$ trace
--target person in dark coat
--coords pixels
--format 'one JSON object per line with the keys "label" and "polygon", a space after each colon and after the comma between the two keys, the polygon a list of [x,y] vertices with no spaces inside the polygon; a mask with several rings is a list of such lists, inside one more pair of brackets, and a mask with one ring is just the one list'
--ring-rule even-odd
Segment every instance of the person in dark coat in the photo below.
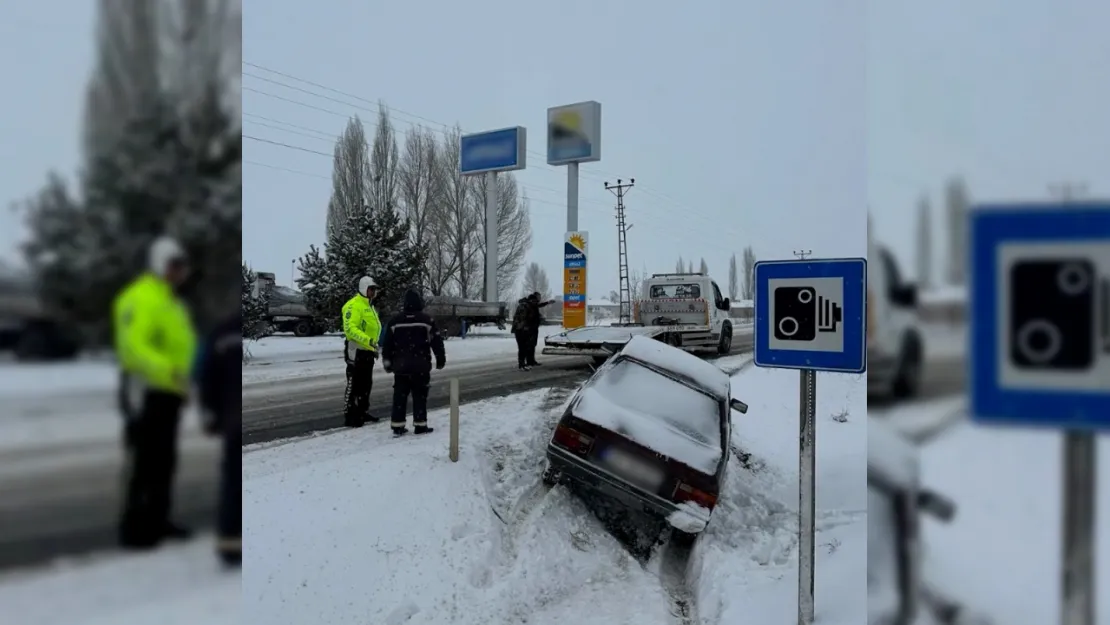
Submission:
{"label": "person in dark coat", "polygon": [[527,302],[525,307],[527,317],[526,324],[528,331],[525,358],[526,367],[540,366],[536,359],[536,348],[538,344],[539,329],[543,321],[543,314],[541,309],[554,302],[555,300],[540,301],[540,293],[534,292],[525,298]]}
{"label": "person in dark coat", "polygon": [[528,298],[526,297],[519,300],[515,311],[511,327],[511,332],[516,340],[517,350],[518,369],[525,371],[531,370],[528,361],[528,356],[531,336],[529,325],[529,305]]}
{"label": "person in dark coat", "polygon": [[242,317],[239,311],[217,326],[203,344],[196,374],[206,433],[213,435],[221,435],[223,439],[223,452],[219,494],[217,528],[217,555],[227,566],[236,567],[241,564],[242,510],[242,430],[241,407],[243,345],[242,340]]}
{"label": "person in dark coat", "polygon": [[406,417],[408,398],[412,395],[414,434],[426,434],[435,430],[427,425],[427,403],[433,359],[436,370],[444,369],[446,362],[444,342],[435,322],[430,316],[423,312],[424,303],[418,291],[410,289],[404,295],[402,312],[394,316],[384,326],[379,344],[384,370],[394,375],[394,388],[391,419],[391,427],[395,436],[406,434]]}

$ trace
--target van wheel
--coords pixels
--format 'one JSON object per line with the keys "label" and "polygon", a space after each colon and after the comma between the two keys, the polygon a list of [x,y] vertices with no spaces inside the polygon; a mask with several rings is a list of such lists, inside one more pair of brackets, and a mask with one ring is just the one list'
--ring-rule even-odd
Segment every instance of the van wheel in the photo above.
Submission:
{"label": "van wheel", "polygon": [[903,355],[900,361],[897,375],[893,383],[892,394],[897,399],[906,399],[914,397],[919,393],[923,369],[923,356],[919,338],[915,335],[910,335],[906,340],[903,350]]}
{"label": "van wheel", "polygon": [[726,355],[730,353],[732,345],[732,327],[730,323],[723,324],[719,342],[717,349],[718,354],[722,355]]}

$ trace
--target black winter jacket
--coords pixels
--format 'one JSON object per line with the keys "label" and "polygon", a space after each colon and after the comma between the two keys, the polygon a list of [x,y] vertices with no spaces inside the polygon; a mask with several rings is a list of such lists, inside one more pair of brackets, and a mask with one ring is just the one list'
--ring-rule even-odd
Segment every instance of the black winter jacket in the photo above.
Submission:
{"label": "black winter jacket", "polygon": [[444,341],[433,319],[423,312],[424,303],[418,292],[409,289],[404,296],[402,312],[389,319],[384,326],[379,345],[385,370],[398,374],[407,375],[429,373],[432,368],[432,355],[437,365],[442,366],[446,364]]}
{"label": "black winter jacket", "polygon": [[236,313],[219,324],[206,339],[202,347],[197,372],[200,402],[205,409],[208,427],[239,431],[241,428],[243,342],[242,344],[242,314]]}

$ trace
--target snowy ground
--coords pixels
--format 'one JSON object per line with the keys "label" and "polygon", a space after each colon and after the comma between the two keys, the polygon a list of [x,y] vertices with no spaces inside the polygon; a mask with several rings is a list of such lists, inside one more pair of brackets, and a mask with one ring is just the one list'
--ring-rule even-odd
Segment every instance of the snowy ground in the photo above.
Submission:
{"label": "snowy ground", "polygon": [[211,537],[204,537],[185,545],[169,547],[150,554],[103,556],[73,564],[0,576],[0,604],[3,608],[0,622],[22,625],[121,625],[237,625],[244,622],[241,616],[241,574],[218,568]]}
{"label": "snowy ground", "polygon": [[[734,394],[751,405],[748,415],[735,415],[735,445],[752,456],[749,468],[734,460],[721,505],[687,561],[675,563],[672,546],[663,546],[644,564],[607,532],[586,506],[562,486],[547,491],[540,482],[544,447],[568,393],[540,390],[462,407],[461,456],[457,465],[447,459],[446,411],[429,415],[436,432],[425,438],[393,439],[385,428],[368,427],[246,448],[244,458],[246,569],[268,573],[246,577],[242,606],[253,622],[275,625],[321,622],[347,623],[492,625],[527,622],[536,625],[573,622],[577,625],[726,624],[789,622],[796,616],[797,374],[747,368],[734,378]],[[863,623],[866,611],[865,381],[859,376],[823,374],[819,383],[818,616],[825,625]],[[719,360],[722,367],[736,367],[745,357]]]}
{"label": "snowy ground", "polygon": [[[998,625],[1039,625],[1058,621],[1061,518],[1061,435],[1055,432],[983,427],[970,424],[959,404],[963,398],[949,398],[892,409],[885,416],[892,423],[910,430],[928,423],[954,422],[953,426],[921,449],[922,479],[930,487],[953,499],[958,507],[955,517],[949,525],[928,519],[923,528],[929,578],[972,609],[985,615]],[[1100,463],[1097,500],[1100,504],[1096,553],[1096,596],[1103,598],[1098,624],[1110,625],[1110,612],[1104,599],[1110,596],[1110,543],[1105,518],[1110,511],[1110,462]],[[1098,453],[1104,458],[1110,456],[1110,440],[1102,438]]]}

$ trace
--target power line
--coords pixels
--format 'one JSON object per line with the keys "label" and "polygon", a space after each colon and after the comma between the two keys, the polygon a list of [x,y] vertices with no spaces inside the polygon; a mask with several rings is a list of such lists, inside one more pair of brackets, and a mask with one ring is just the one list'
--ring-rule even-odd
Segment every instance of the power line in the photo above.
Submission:
{"label": "power line", "polygon": [[242,138],[269,144],[295,150],[319,155],[329,158],[333,158],[333,155],[323,152],[285,143],[243,134]]}

